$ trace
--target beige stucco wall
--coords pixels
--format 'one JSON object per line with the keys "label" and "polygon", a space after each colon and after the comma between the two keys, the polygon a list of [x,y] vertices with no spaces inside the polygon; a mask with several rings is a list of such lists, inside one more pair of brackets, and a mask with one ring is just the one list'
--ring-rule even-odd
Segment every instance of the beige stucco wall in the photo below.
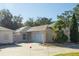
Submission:
{"label": "beige stucco wall", "polygon": [[21,33],[15,33],[14,36],[14,42],[21,42],[22,41],[22,37]]}
{"label": "beige stucco wall", "polygon": [[53,31],[51,29],[47,29],[46,32],[46,42],[51,43],[49,42],[53,42]]}
{"label": "beige stucco wall", "polygon": [[[23,35],[24,34],[19,32],[14,34],[14,39],[13,39],[15,43],[17,42],[18,43],[23,42],[27,42],[27,38],[26,40],[23,39]],[[28,33],[23,33],[26,34]]]}
{"label": "beige stucco wall", "polygon": [[64,34],[67,35],[68,39],[68,42],[70,42],[70,30],[67,26],[64,30],[63,28],[64,32]]}
{"label": "beige stucco wall", "polygon": [[[24,40],[23,38],[23,34],[26,34],[26,38],[28,35],[27,34],[27,30],[31,27],[27,27],[25,28],[20,31],[15,31],[13,37],[15,38],[13,39],[15,43],[18,42],[16,43],[24,42],[28,42],[28,39]],[[18,28],[18,30],[19,30],[19,29]]]}

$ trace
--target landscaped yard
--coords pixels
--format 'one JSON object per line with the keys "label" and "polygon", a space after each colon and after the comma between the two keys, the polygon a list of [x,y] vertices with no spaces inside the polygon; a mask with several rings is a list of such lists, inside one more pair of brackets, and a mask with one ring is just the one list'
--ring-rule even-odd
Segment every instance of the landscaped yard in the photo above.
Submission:
{"label": "landscaped yard", "polygon": [[[38,43],[29,43],[31,44],[27,43],[19,43],[21,44],[7,45],[0,46],[0,56],[54,56],[55,55],[68,53],[73,52],[79,52],[79,44],[45,44],[45,45]],[[33,48],[30,48],[30,44],[31,46]]]}

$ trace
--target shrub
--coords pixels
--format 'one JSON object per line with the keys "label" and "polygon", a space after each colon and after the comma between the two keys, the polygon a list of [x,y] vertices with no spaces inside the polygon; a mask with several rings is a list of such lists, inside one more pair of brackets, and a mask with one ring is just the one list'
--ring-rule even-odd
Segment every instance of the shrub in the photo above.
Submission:
{"label": "shrub", "polygon": [[67,42],[68,38],[64,33],[62,30],[58,30],[60,31],[56,31],[56,35],[57,34],[55,39],[54,42],[63,43]]}

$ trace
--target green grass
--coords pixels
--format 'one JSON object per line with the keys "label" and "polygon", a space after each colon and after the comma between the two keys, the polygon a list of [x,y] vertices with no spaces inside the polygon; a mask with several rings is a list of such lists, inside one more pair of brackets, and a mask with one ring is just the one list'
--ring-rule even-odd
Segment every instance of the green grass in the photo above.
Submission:
{"label": "green grass", "polygon": [[53,56],[79,56],[79,52],[74,52],[76,53],[71,53],[59,54]]}

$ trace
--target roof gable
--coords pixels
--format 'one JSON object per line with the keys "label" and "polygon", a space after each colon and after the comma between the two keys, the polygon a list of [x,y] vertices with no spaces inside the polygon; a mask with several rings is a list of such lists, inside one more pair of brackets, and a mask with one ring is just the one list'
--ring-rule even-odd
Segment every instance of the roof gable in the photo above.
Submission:
{"label": "roof gable", "polygon": [[26,32],[29,27],[27,26],[23,27],[22,27],[16,30],[15,32]]}
{"label": "roof gable", "polygon": [[13,31],[13,30],[3,27],[0,26],[0,31],[4,30],[9,31]]}
{"label": "roof gable", "polygon": [[31,27],[31,28],[27,30],[27,32],[38,31],[43,31],[47,29],[48,25],[41,25],[43,26],[39,26]]}

